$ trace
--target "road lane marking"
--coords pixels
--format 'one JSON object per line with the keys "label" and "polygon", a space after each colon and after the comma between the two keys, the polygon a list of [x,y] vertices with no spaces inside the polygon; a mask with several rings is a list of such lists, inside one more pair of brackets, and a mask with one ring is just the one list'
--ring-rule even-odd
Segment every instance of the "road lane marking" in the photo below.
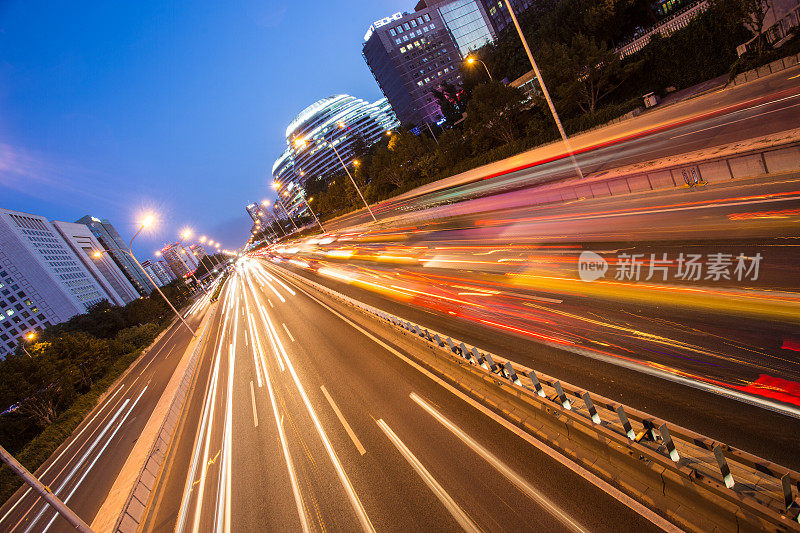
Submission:
{"label": "road lane marking", "polygon": [[534,437],[479,403],[378,338],[320,300],[298,287],[307,296],[397,357],[405,362],[462,400],[566,467],[658,527],[669,532],[681,532],[679,528],[653,511],[559,452]]}
{"label": "road lane marking", "polygon": [[339,420],[344,427],[348,435],[351,439],[362,457],[367,452],[355,434],[351,427],[330,395],[324,385],[322,385],[321,390],[330,404]]}
{"label": "road lane marking", "polygon": [[795,79],[799,77],[800,77],[800,74],[799,74],[792,76],[787,79],[789,80]]}
{"label": "road lane marking", "polygon": [[254,427],[258,427],[258,421],[256,405],[254,390],[253,382],[251,379],[250,384],[250,388],[252,405],[253,413],[253,419]]}
{"label": "road lane marking", "polygon": [[694,134],[703,132],[747,120],[753,119],[757,117],[773,113],[800,106],[800,104],[794,104],[789,106],[764,112],[751,116],[742,118],[701,129],[670,137],[670,140]]}
{"label": "road lane marking", "polygon": [[268,298],[267,300],[271,308],[274,308],[274,306],[270,299]]}
{"label": "road lane marking", "polygon": [[584,533],[588,531],[562,509],[553,502],[485,448],[416,394],[412,392],[409,397],[470,448],[510,481],[521,491],[561,522],[569,529],[576,532]]}
{"label": "road lane marking", "polygon": [[293,290],[279,278],[273,275],[265,269],[263,265],[258,264],[258,268],[263,272],[265,276],[281,285],[283,288],[293,296],[297,293]]}
{"label": "road lane marking", "polygon": [[[71,440],[42,473],[36,476],[41,480],[48,471],[56,464],[72,445],[78,442],[84,431],[92,425],[95,420],[102,412],[111,401],[125,386],[123,383],[110,397],[105,400],[103,405],[100,407],[88,423],[86,423],[76,436]],[[28,488],[23,494],[9,509],[0,519],[1,524],[19,504],[33,489]],[[78,452],[76,452],[69,460],[74,459]],[[16,525],[15,526],[9,529],[14,529]],[[59,473],[63,472],[63,468]],[[54,481],[48,484],[54,483],[55,479]]]}
{"label": "road lane marking", "polygon": [[285,331],[289,337],[292,342],[295,342],[295,340],[285,323],[282,323],[282,325]]}
{"label": "road lane marking", "polygon": [[260,307],[263,318],[267,326],[268,333],[278,347],[291,376],[316,429],[333,464],[339,478],[346,492],[363,530],[369,532],[374,532],[375,530],[361,502],[327,436],[312,405],[291,361],[284,347],[273,326],[269,315]]}
{"label": "road lane marking", "polygon": [[[82,475],[75,484],[72,489],[63,501],[66,505],[69,501],[89,473],[105,451],[108,446],[113,440],[115,436],[130,415],[149,386],[149,384],[143,388],[141,392],[131,405],[124,416],[120,420],[116,427]],[[54,513],[51,519],[42,531],[43,533],[47,531],[52,524],[59,515],[59,513]]]}
{"label": "road lane marking", "polygon": [[418,474],[464,531],[478,533],[481,531],[478,527],[428,471],[422,464],[383,420],[379,419],[376,423],[407,461]]}

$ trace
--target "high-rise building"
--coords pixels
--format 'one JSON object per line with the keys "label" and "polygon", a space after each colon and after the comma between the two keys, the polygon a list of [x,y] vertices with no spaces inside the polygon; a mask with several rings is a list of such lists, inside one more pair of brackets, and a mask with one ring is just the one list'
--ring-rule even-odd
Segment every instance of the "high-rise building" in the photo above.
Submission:
{"label": "high-rise building", "polygon": [[104,249],[87,226],[83,224],[53,221],[52,224],[82,262],[86,268],[111,298],[111,303],[118,305],[124,305],[138,298],[139,294],[120,270],[108,253],[103,253],[97,258],[93,254]]}
{"label": "high-rise building", "polygon": [[145,274],[128,254],[121,250],[128,250],[128,243],[124,241],[111,223],[106,219],[100,219],[87,215],[75,222],[86,225],[91,231],[95,237],[112,258],[116,264],[140,295],[147,296],[152,289]]}
{"label": "high-rise building", "polygon": [[161,260],[155,260],[153,261],[147,260],[142,263],[142,267],[159,286],[163,286],[176,279],[177,279],[165,261]]}
{"label": "high-rise building", "polygon": [[303,187],[309,179],[327,180],[334,175],[343,172],[342,163],[350,165],[360,150],[364,150],[373,144],[388,131],[400,125],[386,98],[370,104],[364,100],[347,95],[334,95],[320,100],[303,110],[289,125],[286,130],[287,149],[275,162],[272,169],[273,178],[279,184],[278,193],[289,213],[304,214],[308,208],[303,198]]}
{"label": "high-rise building", "polygon": [[199,264],[197,258],[180,243],[171,243],[164,246],[159,253],[172,271],[178,277],[187,277],[193,273],[197,268]]}
{"label": "high-rise building", "polygon": [[456,86],[461,82],[460,67],[467,54],[494,40],[496,34],[488,14],[480,0],[444,0],[439,2],[427,1],[418,2],[414,13],[398,13],[374,22],[365,34],[362,53],[367,64],[401,123],[406,126],[440,122],[443,117],[437,101],[432,92],[446,83]]}
{"label": "high-rise building", "polygon": [[85,313],[90,306],[111,298],[96,280],[70,246],[48,220],[43,217],[0,208],[0,354],[5,355],[13,351],[24,335],[67,320],[76,314]]}
{"label": "high-rise building", "polygon": [[[488,16],[492,27],[498,36],[508,28],[513,28],[513,22],[507,8],[505,0],[479,0]],[[531,6],[534,4],[534,0],[511,0],[510,2],[515,13],[518,17]]]}

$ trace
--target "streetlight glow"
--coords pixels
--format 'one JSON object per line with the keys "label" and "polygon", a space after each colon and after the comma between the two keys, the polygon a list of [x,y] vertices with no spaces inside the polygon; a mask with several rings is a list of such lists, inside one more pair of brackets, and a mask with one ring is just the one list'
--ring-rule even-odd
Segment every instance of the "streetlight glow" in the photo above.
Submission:
{"label": "streetlight glow", "polygon": [[102,252],[98,251],[96,251],[92,254],[94,258],[101,258],[102,256]]}
{"label": "streetlight glow", "polygon": [[262,201],[262,205],[269,208],[270,204],[269,200],[266,199]]}
{"label": "streetlight glow", "polygon": [[151,214],[147,214],[141,221],[141,225],[143,228],[147,228],[152,226],[155,222],[155,217]]}
{"label": "streetlight glow", "polygon": [[278,181],[274,181],[272,185],[273,188],[277,190],[280,186],[280,183]]}
{"label": "streetlight glow", "polygon": [[190,236],[191,238],[192,233],[191,229],[187,228],[183,230],[181,234],[182,239],[188,239]]}
{"label": "streetlight glow", "polygon": [[201,236],[199,240],[200,243],[205,243],[206,241],[206,236]]}
{"label": "streetlight glow", "polygon": [[35,339],[36,335],[34,332],[31,332],[26,335],[26,336],[29,341],[31,341]]}

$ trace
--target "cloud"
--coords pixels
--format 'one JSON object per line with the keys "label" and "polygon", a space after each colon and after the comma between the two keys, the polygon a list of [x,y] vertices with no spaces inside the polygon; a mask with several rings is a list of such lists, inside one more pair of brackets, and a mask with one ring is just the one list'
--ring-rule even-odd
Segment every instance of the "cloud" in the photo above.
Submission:
{"label": "cloud", "polygon": [[66,200],[71,204],[78,197],[120,206],[124,205],[120,192],[124,194],[117,182],[112,186],[107,176],[100,176],[97,172],[79,167],[69,162],[46,157],[39,153],[0,142],[0,187],[36,198],[63,204]]}

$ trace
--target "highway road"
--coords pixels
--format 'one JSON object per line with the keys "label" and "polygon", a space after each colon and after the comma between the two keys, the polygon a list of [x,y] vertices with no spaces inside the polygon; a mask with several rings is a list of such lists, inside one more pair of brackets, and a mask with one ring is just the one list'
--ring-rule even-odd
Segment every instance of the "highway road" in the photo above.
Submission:
{"label": "highway road", "polygon": [[221,296],[222,311],[205,355],[168,465],[143,528],[147,531],[334,531],[377,530],[496,531],[540,529],[550,531],[624,531],[672,529],[668,523],[549,449],[542,450],[503,426],[495,417],[404,360],[403,353],[381,337],[358,326],[343,312],[312,296],[258,260],[241,261]]}
{"label": "highway road", "polygon": [[[73,434],[36,472],[36,476],[84,520],[90,524],[101,507],[168,383],[190,340],[190,334],[180,322],[174,322],[151,350],[134,364],[129,371],[91,412]],[[43,499],[23,485],[0,509],[0,531],[11,532],[75,531],[71,525],[53,511]],[[203,296],[185,312],[187,323],[195,328],[200,324],[209,307],[208,296]]]}
{"label": "highway road", "polygon": [[[520,363],[793,468],[800,467],[796,436],[800,430],[800,374],[798,322],[800,311],[796,270],[800,258],[795,240],[800,237],[800,204],[797,197],[797,178],[789,177],[776,183],[751,182],[701,190],[684,190],[581,201],[539,209],[522,207],[472,215],[411,227],[335,233],[322,240],[313,238],[275,247],[269,256],[284,259],[281,265],[352,297],[512,359]],[[758,277],[738,279],[732,264],[728,271],[728,278],[708,279],[710,253],[762,258]],[[577,278],[580,252],[594,250],[609,260],[607,278],[590,283]],[[621,254],[643,254],[640,279],[615,279]],[[703,273],[699,279],[677,277],[680,255],[700,254]],[[659,259],[668,254],[664,272],[647,281],[650,253]]]}
{"label": "highway road", "polygon": [[[745,140],[798,128],[797,118],[800,114],[800,66],[743,85],[706,94],[662,108],[656,108],[630,120],[570,137],[579,166],[585,176],[605,170]],[[379,220],[392,217],[401,212],[417,211],[440,205],[493,195],[534,185],[577,176],[562,143],[553,143],[492,164],[422,186],[388,200],[376,204],[371,208]],[[337,231],[371,222],[365,209],[326,222],[326,229]],[[509,171],[521,167],[528,167],[521,170]]]}

